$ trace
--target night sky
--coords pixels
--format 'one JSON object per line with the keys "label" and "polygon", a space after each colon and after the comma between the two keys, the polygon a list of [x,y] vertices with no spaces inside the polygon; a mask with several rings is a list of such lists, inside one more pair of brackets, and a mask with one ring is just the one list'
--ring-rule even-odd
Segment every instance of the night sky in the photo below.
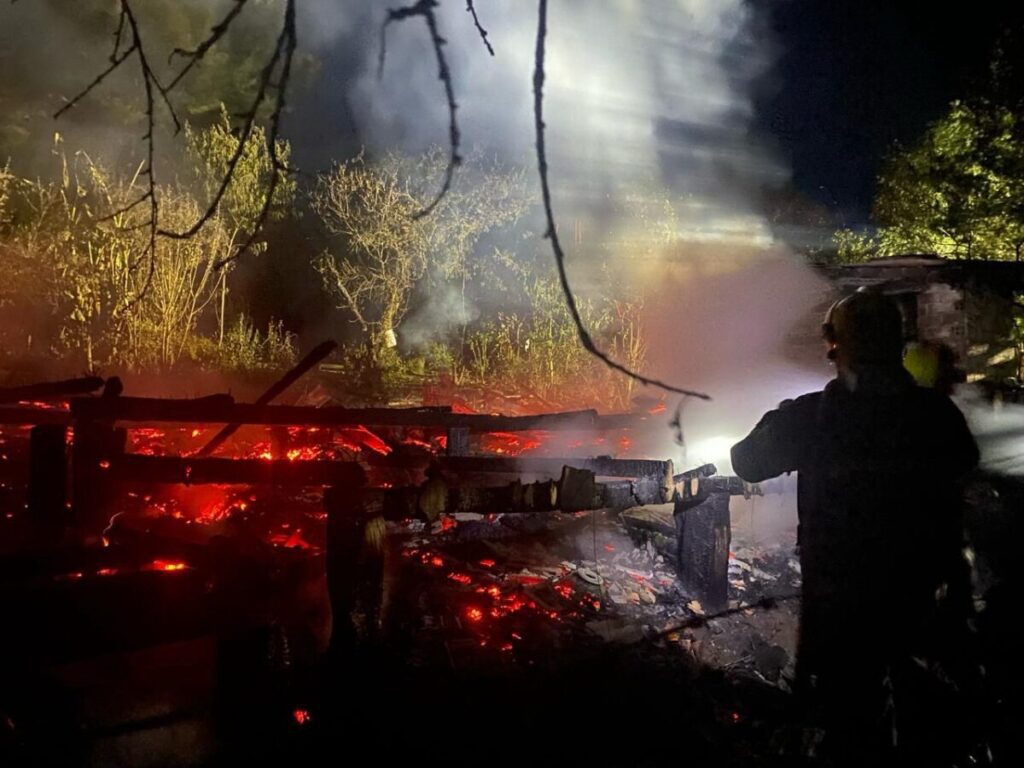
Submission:
{"label": "night sky", "polygon": [[880,163],[895,141],[912,143],[930,122],[942,116],[951,100],[975,93],[983,80],[994,45],[1004,31],[1022,23],[1024,2],[923,3],[900,0],[773,0],[759,4],[777,38],[780,54],[758,100],[759,126],[777,141],[793,170],[793,184],[800,193],[835,211],[845,224],[853,224],[867,220]]}

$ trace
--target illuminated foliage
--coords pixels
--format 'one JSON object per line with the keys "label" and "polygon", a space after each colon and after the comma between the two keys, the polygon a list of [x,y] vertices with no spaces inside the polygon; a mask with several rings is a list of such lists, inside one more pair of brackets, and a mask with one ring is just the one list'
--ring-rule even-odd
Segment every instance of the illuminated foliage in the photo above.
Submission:
{"label": "illuminated foliage", "polygon": [[315,263],[327,291],[370,335],[374,351],[394,346],[395,332],[407,313],[413,292],[425,279],[464,282],[468,275],[468,260],[482,234],[515,223],[528,208],[522,172],[506,170],[476,155],[464,159],[458,182],[434,206],[430,216],[416,217],[433,200],[449,163],[443,151],[436,148],[414,158],[389,153],[371,164],[362,155],[339,165],[320,177],[312,202],[327,231],[338,238],[340,247],[323,253]]}
{"label": "illuminated foliage", "polygon": [[[22,179],[5,170],[0,179],[0,265],[8,279],[0,287],[0,305],[11,319],[5,323],[5,345],[10,353],[51,353],[92,370],[111,365],[168,366],[185,357],[206,356],[198,339],[201,320],[213,312],[220,320],[219,344],[224,342],[223,323],[228,270],[217,265],[233,257],[248,232],[249,214],[262,194],[261,174],[267,173],[266,149],[261,137],[253,136],[220,211],[193,238],[181,239],[159,238],[154,260],[147,259],[146,207],[135,205],[142,184],[139,164],[131,175],[111,172],[81,151],[68,156],[59,137],[54,149],[58,167],[53,181]],[[238,145],[223,122],[204,131],[188,131],[190,170],[196,187],[216,176],[218,165]],[[200,215],[203,203],[188,187],[180,184],[161,189],[161,226],[182,227]],[[295,186],[287,184],[278,187],[279,210],[289,202]],[[249,334],[253,343],[264,348],[268,340]]]}
{"label": "illuminated foliage", "polygon": [[880,176],[873,214],[880,226],[874,237],[848,231],[838,232],[835,238],[841,260],[858,261],[875,256],[913,253],[933,254],[952,259],[1021,260],[1024,255],[1024,120],[1018,110],[985,98],[971,102],[955,101],[945,116],[933,124],[915,146],[897,151],[888,160]]}

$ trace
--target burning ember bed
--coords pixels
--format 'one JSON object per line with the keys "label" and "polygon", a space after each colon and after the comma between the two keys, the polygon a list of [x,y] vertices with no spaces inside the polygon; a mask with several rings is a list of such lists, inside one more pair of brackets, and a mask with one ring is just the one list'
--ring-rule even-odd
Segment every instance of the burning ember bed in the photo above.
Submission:
{"label": "burning ember bed", "polygon": [[[391,670],[422,696],[423,688],[541,673],[559,676],[621,650],[686,670],[701,660],[785,688],[792,648],[793,605],[777,611],[770,627],[751,606],[767,595],[789,597],[799,583],[789,553],[729,548],[729,499],[753,491],[705,466],[676,476],[670,462],[626,457],[649,414],[601,418],[592,413],[508,417],[459,413],[451,409],[344,409],[238,405],[222,396],[191,401],[160,401],[111,395],[43,408],[28,402],[2,412],[6,545],[4,579],[13,624],[38,631],[7,635],[4,651],[92,702],[95,658],[163,658],[156,650],[172,643],[200,669],[212,659],[211,679],[179,716],[233,729],[252,722],[306,732],[339,704],[316,674],[329,639],[327,679],[372,654],[367,669]],[[126,713],[119,728],[145,739],[174,727]],[[203,451],[220,423],[249,423],[214,451]],[[732,704],[713,718],[731,727],[744,715]],[[105,730],[87,713],[80,725],[102,742]],[[16,713],[20,722],[33,723],[32,711]],[[17,685],[37,688],[31,677]]]}

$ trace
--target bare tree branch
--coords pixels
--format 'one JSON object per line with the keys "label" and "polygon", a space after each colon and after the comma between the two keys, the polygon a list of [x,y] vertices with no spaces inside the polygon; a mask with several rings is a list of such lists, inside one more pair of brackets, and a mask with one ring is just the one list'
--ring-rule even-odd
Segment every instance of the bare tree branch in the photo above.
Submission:
{"label": "bare tree branch", "polygon": [[467,0],[466,10],[471,14],[475,26],[484,44],[491,56],[496,55],[494,50],[488,39],[488,33],[486,29],[482,27],[475,8],[473,0]]}
{"label": "bare tree branch", "polygon": [[564,296],[581,343],[587,351],[613,369],[645,385],[653,386],[667,391],[707,400],[711,399],[709,395],[675,386],[640,374],[613,360],[596,345],[583,323],[574,295],[569,284],[565,263],[565,255],[558,236],[553,209],[549,182],[545,140],[545,124],[543,118],[543,88],[545,77],[545,46],[547,31],[547,0],[539,0],[539,11],[535,60],[534,83],[534,111],[536,135],[536,150],[543,201],[547,224],[546,238],[550,240]]}
{"label": "bare tree branch", "polygon": [[[211,28],[207,37],[191,50],[176,48],[170,57],[180,56],[188,60],[165,87],[152,67],[142,40],[131,0],[120,0],[120,13],[108,66],[53,116],[59,118],[99,86],[130,57],[136,57],[142,75],[146,125],[143,139],[146,144],[146,158],[140,172],[146,179],[146,190],[140,197],[103,218],[108,220],[125,213],[148,201],[150,207],[149,220],[144,226],[150,230],[149,244],[134,266],[149,258],[148,272],[139,295],[129,303],[129,307],[144,296],[152,280],[157,255],[156,244],[158,236],[183,240],[193,237],[215,216],[230,185],[270,90],[276,90],[267,139],[272,167],[261,212],[252,224],[250,237],[231,258],[235,258],[250,249],[269,215],[282,174],[288,171],[277,149],[281,117],[286,105],[286,93],[297,43],[295,16],[295,0],[286,0],[282,25],[273,49],[261,73],[257,91],[247,111],[243,114],[238,146],[230,160],[216,192],[206,208],[192,225],[180,232],[159,226],[159,196],[154,168],[155,150],[156,98],[163,102],[178,132],[182,126],[169,95],[214,45],[222,39],[250,0],[237,0],[221,20]],[[131,44],[122,50],[127,32],[131,33]],[[217,263],[218,268],[232,259]]]}
{"label": "bare tree branch", "polygon": [[168,86],[168,90],[173,89],[205,55],[211,47],[217,43],[229,29],[232,23],[247,4],[249,0],[234,0],[234,5],[222,20],[212,27],[207,38],[200,43],[195,49],[190,50],[175,48],[170,55],[170,59],[179,56],[189,59],[187,63],[177,74]]}
{"label": "bare tree branch", "polygon": [[[175,239],[187,239],[195,235],[215,216],[232,180],[255,126],[260,108],[266,99],[270,89],[275,87],[277,94],[270,119],[272,128],[266,134],[273,168],[261,214],[253,224],[250,237],[239,251],[238,255],[248,250],[268,216],[281,174],[287,170],[277,153],[276,141],[279,134],[280,119],[285,106],[286,92],[297,42],[295,18],[295,0],[287,0],[281,29],[278,35],[273,52],[262,71],[257,92],[249,108],[242,116],[244,123],[239,135],[237,148],[230,159],[225,173],[217,190],[207,208],[192,226],[182,231],[160,230],[160,235]],[[217,266],[222,266],[234,258],[221,261]],[[274,75],[280,68],[280,74],[275,83]]]}
{"label": "bare tree branch", "polygon": [[[276,85],[277,96],[270,120],[270,126],[266,136],[266,142],[271,164],[271,176],[266,189],[263,205],[256,221],[251,228],[250,235],[230,257],[221,260],[214,265],[216,269],[220,269],[249,251],[257,238],[270,213],[274,197],[283,174],[289,170],[279,156],[278,145],[281,117],[286,107],[286,86],[290,78],[292,64],[297,43],[294,0],[288,0],[283,28],[278,41],[278,53],[282,58],[281,72]],[[240,141],[236,157],[240,157],[245,145]]]}
{"label": "bare tree branch", "polygon": [[429,215],[450,190],[455,170],[463,161],[459,154],[460,134],[456,114],[458,107],[455,99],[452,77],[443,49],[446,41],[439,33],[435,11],[439,4],[438,0],[419,0],[413,5],[389,10],[388,15],[382,26],[378,66],[378,77],[382,74],[385,58],[386,29],[392,22],[404,20],[416,16],[421,16],[427,25],[438,66],[438,77],[443,84],[449,112],[449,135],[450,157],[441,189],[430,203],[414,215],[414,219],[419,219]]}

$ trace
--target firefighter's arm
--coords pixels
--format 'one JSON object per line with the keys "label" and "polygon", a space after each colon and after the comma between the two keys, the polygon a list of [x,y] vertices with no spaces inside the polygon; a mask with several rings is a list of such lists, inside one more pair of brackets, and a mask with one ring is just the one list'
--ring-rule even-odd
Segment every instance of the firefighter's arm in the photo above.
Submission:
{"label": "firefighter's arm", "polygon": [[782,403],[778,409],[766,413],[748,436],[732,447],[731,458],[734,472],[745,481],[756,483],[797,469],[801,443],[811,429],[807,421],[809,404],[801,398],[797,401]]}

